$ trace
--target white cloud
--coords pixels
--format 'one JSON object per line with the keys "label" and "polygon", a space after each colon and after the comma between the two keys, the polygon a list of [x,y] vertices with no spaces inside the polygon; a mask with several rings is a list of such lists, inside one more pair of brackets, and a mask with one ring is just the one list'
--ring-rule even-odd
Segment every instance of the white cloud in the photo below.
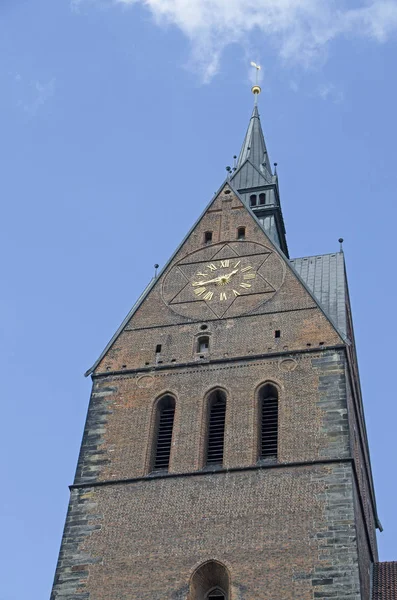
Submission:
{"label": "white cloud", "polygon": [[[18,100],[18,105],[26,112],[33,116],[37,114],[38,110],[55,94],[55,86],[56,80],[52,79],[47,82],[36,81],[22,86],[19,95],[23,95],[23,99]],[[21,76],[17,74],[14,80],[21,86],[24,82]]]}
{"label": "white cloud", "polygon": [[330,83],[322,83],[317,89],[317,94],[321,99],[325,100],[329,100],[336,104],[340,104],[344,100],[344,96],[343,91],[337,88],[334,84]]}
{"label": "white cloud", "polygon": [[[192,46],[192,61],[195,68],[199,70],[204,81],[209,81],[218,70],[222,52],[226,46],[236,42],[247,48],[260,50],[264,43],[269,43],[275,48],[284,63],[308,66],[325,59],[329,42],[339,36],[367,37],[382,42],[397,31],[397,0],[373,0],[369,3],[364,0],[357,0],[363,4],[355,8],[346,8],[343,0],[109,0],[115,4],[127,6],[137,4],[143,5],[149,10],[158,25],[171,25],[180,29],[190,41]],[[75,4],[89,1],[99,3],[103,0],[71,0]]]}

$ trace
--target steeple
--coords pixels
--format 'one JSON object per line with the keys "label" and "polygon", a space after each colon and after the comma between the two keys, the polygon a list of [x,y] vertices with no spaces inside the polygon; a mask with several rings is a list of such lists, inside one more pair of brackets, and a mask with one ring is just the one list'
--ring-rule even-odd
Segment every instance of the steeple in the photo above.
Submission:
{"label": "steeple", "polygon": [[257,103],[257,97],[261,90],[257,84],[251,89],[255,96],[255,104],[235,169],[231,177],[231,182],[241,195],[246,205],[252,209],[266,233],[279,248],[289,257],[283,217],[279,197],[278,177],[276,172],[273,174],[261,124]]}
{"label": "steeple", "polygon": [[267,150],[262,129],[257,105],[255,104],[244,141],[240,153],[237,163],[237,169],[243,165],[246,160],[250,161],[252,165],[256,167],[264,176],[266,180],[271,181],[272,173],[269,156]]}

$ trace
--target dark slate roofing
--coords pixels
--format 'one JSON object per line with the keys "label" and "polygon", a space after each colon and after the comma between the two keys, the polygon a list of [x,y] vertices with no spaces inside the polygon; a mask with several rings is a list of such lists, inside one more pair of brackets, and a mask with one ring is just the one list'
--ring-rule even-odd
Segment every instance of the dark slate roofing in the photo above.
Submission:
{"label": "dark slate roofing", "polygon": [[347,329],[346,310],[347,295],[345,274],[344,257],[342,252],[330,254],[293,259],[290,261],[295,270],[314,295],[326,314],[337,326],[340,331],[346,336]]}
{"label": "dark slate roofing", "polygon": [[272,175],[269,156],[267,150],[261,125],[257,106],[255,105],[237,163],[237,170],[241,167],[247,159],[258,169],[263,172],[268,171],[268,175]]}
{"label": "dark slate roofing", "polygon": [[262,172],[249,161],[251,160],[246,160],[244,164],[239,168],[236,171],[231,178],[231,180],[236,189],[246,189],[265,186],[273,182],[273,178],[265,168]]}
{"label": "dark slate roofing", "polygon": [[373,579],[373,592],[372,596],[373,600],[397,600],[397,561],[391,562],[382,562],[374,564]]}

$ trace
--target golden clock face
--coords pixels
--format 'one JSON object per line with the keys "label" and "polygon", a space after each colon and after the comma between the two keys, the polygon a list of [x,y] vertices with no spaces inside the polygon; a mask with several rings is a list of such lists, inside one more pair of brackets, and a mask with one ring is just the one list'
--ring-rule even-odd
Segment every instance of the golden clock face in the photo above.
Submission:
{"label": "golden clock face", "polygon": [[167,274],[163,286],[163,299],[172,310],[186,316],[199,318],[230,317],[249,311],[273,297],[283,281],[285,272],[285,265],[278,255],[271,249],[263,245],[251,242],[235,241],[211,246],[192,253],[178,262]]}

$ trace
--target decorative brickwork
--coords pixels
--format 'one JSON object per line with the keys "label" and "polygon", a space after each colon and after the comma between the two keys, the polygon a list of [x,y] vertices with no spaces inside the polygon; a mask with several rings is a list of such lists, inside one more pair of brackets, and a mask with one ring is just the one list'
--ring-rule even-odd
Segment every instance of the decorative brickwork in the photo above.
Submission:
{"label": "decorative brickwork", "polygon": [[[227,183],[93,368],[93,388],[51,600],[202,600],[211,586],[224,592],[228,600],[311,600],[315,599],[370,600],[372,562],[377,558],[375,532],[376,514],[354,349],[347,349],[347,340],[233,190]],[[237,273],[239,260],[260,255],[255,277],[241,278],[241,292],[227,298],[215,287],[218,303],[211,308],[212,290],[205,298],[193,279],[198,255],[204,266],[196,277],[205,277],[201,272],[217,251],[224,261],[230,254],[237,257],[224,274],[223,286]],[[208,460],[210,405],[214,390],[221,390],[224,431],[223,460]],[[164,420],[161,439],[166,441],[166,458],[162,453],[157,473],[155,457],[160,424],[158,400],[165,397],[172,398],[172,422]],[[263,389],[277,389],[277,401],[268,412],[262,412]],[[268,432],[278,422],[269,456],[261,448],[261,429]],[[237,241],[237,229],[245,227],[244,243]],[[256,276],[262,278],[261,285],[249,292]],[[204,233],[212,231],[212,242],[205,244]],[[219,441],[214,418],[212,440]],[[197,344],[205,335],[208,348]],[[265,422],[271,412],[273,422]]]}

